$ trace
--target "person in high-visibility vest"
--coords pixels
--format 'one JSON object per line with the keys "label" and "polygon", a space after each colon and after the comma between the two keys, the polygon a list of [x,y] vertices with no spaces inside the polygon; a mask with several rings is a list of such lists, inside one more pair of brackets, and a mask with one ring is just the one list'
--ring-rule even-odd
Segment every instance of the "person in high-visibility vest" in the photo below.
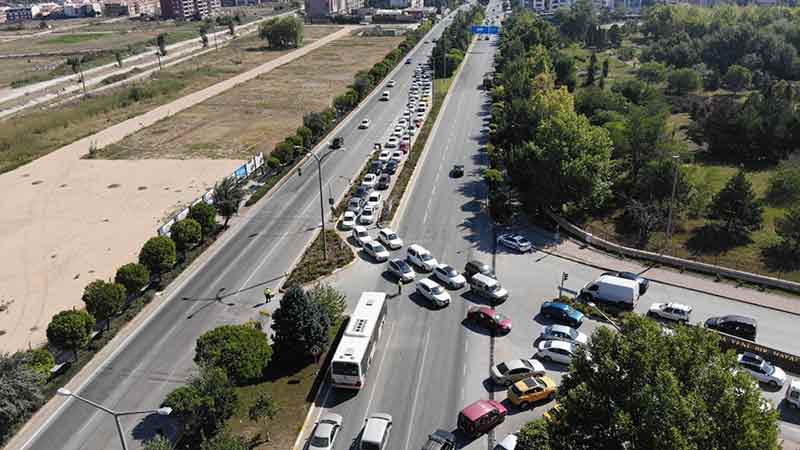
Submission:
{"label": "person in high-visibility vest", "polygon": [[271,300],[273,296],[273,294],[272,290],[268,287],[264,289],[265,304],[266,303],[270,303]]}

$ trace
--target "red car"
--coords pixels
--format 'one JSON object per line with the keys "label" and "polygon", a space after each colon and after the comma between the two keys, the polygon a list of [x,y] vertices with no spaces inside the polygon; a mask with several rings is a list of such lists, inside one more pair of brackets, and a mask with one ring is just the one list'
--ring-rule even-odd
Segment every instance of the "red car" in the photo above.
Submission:
{"label": "red car", "polygon": [[510,319],[502,315],[492,308],[485,306],[473,306],[468,311],[467,320],[477,323],[490,329],[505,333],[511,332],[512,327],[512,323]]}
{"label": "red car", "polygon": [[476,437],[488,432],[504,421],[507,410],[500,402],[493,400],[479,400],[465,407],[459,414],[457,423],[459,430],[472,437]]}

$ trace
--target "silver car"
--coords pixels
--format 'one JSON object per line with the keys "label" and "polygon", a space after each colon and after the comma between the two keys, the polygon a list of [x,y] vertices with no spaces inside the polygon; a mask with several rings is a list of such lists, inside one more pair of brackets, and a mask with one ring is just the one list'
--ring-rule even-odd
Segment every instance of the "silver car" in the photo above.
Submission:
{"label": "silver car", "polygon": [[540,336],[540,340],[557,340],[575,344],[586,345],[588,342],[588,337],[586,334],[582,333],[576,329],[563,325],[558,325],[556,324],[547,326],[544,328]]}
{"label": "silver car", "polygon": [[329,412],[322,415],[320,419],[317,423],[313,433],[310,438],[308,450],[329,450],[333,449],[336,437],[337,437],[342,426],[343,419],[341,415]]}

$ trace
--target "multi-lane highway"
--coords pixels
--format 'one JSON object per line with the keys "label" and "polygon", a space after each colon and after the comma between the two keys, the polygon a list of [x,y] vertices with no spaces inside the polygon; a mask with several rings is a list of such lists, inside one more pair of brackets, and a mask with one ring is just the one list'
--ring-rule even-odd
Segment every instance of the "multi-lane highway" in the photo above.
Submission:
{"label": "multi-lane highway", "polygon": [[[514,331],[493,341],[485,332],[462,323],[468,307],[481,301],[463,290],[450,292],[453,302],[442,310],[429,309],[427,301],[413,291],[413,283],[405,287],[402,295],[390,298],[389,317],[364,388],[357,392],[323,387],[311,419],[328,410],[341,414],[345,421],[335,449],[346,450],[358,441],[366,417],[377,412],[390,413],[394,419],[389,448],[400,450],[420,449],[428,434],[439,428],[455,432],[458,411],[475,400],[489,398],[504,400],[507,393],[487,380],[490,365],[509,359],[529,357],[535,353],[534,343],[546,322],[536,316],[542,303],[555,297],[562,272],[570,273],[566,288],[576,290],[599,275],[599,270],[540,252],[521,255],[499,248],[494,250],[492,229],[482,208],[485,193],[480,174],[486,163],[482,129],[488,122],[488,99],[480,86],[484,72],[491,69],[496,42],[477,40],[467,54],[461,71],[441,112],[441,121],[431,134],[429,148],[420,163],[404,210],[399,214],[394,227],[407,246],[415,242],[429,249],[437,260],[462,269],[467,260],[478,259],[494,264],[500,280],[510,292],[510,299],[497,309],[513,319]],[[710,316],[739,312],[759,319],[759,342],[789,351],[795,350],[800,331],[790,323],[797,318],[792,315],[673,286],[653,283],[636,310],[643,313],[653,301],[677,301],[694,306],[692,321],[701,321]],[[345,292],[354,303],[362,291],[375,290],[396,293],[395,279],[383,272],[386,264],[376,264],[360,251],[361,261],[331,278],[332,283]],[[470,442],[461,442],[464,448],[483,449],[542,414],[550,405],[542,405],[529,412],[516,409],[506,402],[510,415],[493,433]],[[800,441],[800,417],[780,402],[784,390],[763,392],[781,411],[781,433],[787,449]],[[528,231],[527,235],[540,248],[552,244],[553,238]],[[558,382],[567,367],[547,363],[548,374]],[[465,164],[465,177],[456,179],[447,176],[453,164]],[[602,324],[588,319],[580,329],[588,334]],[[300,439],[301,446],[313,428],[313,420]],[[405,257],[405,248],[392,252],[392,257]]]}
{"label": "multi-lane highway", "polygon": [[[278,287],[282,274],[289,271],[319,227],[316,163],[307,160],[300,176],[294,175],[260,202],[248,216],[228,233],[236,233],[186,283],[179,287],[161,310],[132,337],[116,355],[108,360],[96,374],[78,390],[79,394],[117,410],[141,410],[158,406],[169,392],[186,381],[194,366],[192,360],[195,341],[204,331],[225,323],[240,323],[256,315],[258,311],[252,307],[261,302],[264,286]],[[329,185],[335,197],[340,198],[348,187],[346,179],[355,177],[372,151],[372,144],[380,140],[405,103],[414,65],[400,65],[391,76],[397,81],[396,91],[402,93],[385,102],[372,97],[335,133],[345,138],[345,149],[325,159],[323,166],[323,183]],[[113,419],[78,402],[68,402],[41,428],[18,439],[14,448],[50,450],[91,450],[115,448],[119,445]],[[142,441],[152,437],[158,419],[135,417],[122,421],[132,449],[140,447]],[[440,36],[446,23],[439,23],[410,55],[413,59],[426,60],[433,46],[423,41]],[[368,116],[374,125],[366,131],[357,129],[358,121]],[[223,287],[227,295],[224,300],[233,307],[213,300]],[[327,152],[328,148],[318,148],[318,152]]]}

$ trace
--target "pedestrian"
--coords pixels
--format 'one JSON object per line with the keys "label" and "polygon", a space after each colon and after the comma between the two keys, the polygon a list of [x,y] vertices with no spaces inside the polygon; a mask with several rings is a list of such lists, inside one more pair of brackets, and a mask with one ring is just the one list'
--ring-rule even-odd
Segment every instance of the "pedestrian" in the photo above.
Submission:
{"label": "pedestrian", "polygon": [[300,167],[299,166],[297,170],[298,176],[302,176],[302,168]]}
{"label": "pedestrian", "polygon": [[398,296],[402,295],[402,290],[403,286],[402,279],[398,278],[397,283],[398,290],[397,295]]}
{"label": "pedestrian", "polygon": [[270,302],[273,296],[272,290],[268,287],[267,286],[264,290],[265,304],[271,303]]}

